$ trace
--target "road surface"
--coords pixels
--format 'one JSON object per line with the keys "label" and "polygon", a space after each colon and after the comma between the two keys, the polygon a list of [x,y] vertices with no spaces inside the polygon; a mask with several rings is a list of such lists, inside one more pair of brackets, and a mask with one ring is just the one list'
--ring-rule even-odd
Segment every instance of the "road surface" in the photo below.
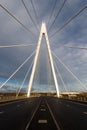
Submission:
{"label": "road surface", "polygon": [[83,103],[70,100],[63,99],[59,99],[54,97],[39,97],[35,98],[32,98],[20,100],[10,102],[2,103],[0,105],[0,130],[87,130],[87,103]]}

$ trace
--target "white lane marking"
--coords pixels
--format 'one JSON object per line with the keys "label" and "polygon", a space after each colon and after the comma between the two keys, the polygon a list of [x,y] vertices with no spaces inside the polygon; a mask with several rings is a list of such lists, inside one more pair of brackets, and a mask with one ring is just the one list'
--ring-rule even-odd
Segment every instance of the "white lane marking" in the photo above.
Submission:
{"label": "white lane marking", "polygon": [[62,104],[62,102],[58,102],[61,104]]}
{"label": "white lane marking", "polygon": [[43,108],[39,109],[42,111],[46,111],[46,109],[41,109]]}
{"label": "white lane marking", "polygon": [[5,111],[0,111],[0,114],[3,114],[4,112]]}
{"label": "white lane marking", "polygon": [[47,101],[45,100],[48,108],[52,117],[57,128],[57,130],[61,130],[56,120],[50,107]]}
{"label": "white lane marking", "polygon": [[0,106],[6,106],[4,105],[14,104],[19,102],[19,103],[25,100],[26,99],[19,99],[15,100],[9,100],[5,102],[4,100],[3,104],[0,104]]}
{"label": "white lane marking", "polygon": [[87,112],[83,112],[83,114],[87,115]]}
{"label": "white lane marking", "polygon": [[66,102],[69,102],[77,105],[86,106],[87,108],[87,104],[79,103],[80,102],[70,101],[66,100]]}
{"label": "white lane marking", "polygon": [[46,124],[47,122],[47,120],[40,119],[39,121],[38,119],[38,123],[41,124]]}
{"label": "white lane marking", "polygon": [[40,105],[41,101],[40,101],[35,110],[30,120],[27,124],[25,130],[28,130],[28,128],[30,125],[30,124],[34,117],[36,112],[38,109]]}
{"label": "white lane marking", "polygon": [[68,107],[70,107],[70,105],[65,105]]}
{"label": "white lane marking", "polygon": [[17,105],[17,107],[20,107],[20,105]]}
{"label": "white lane marking", "polygon": [[45,107],[45,105],[43,104],[41,104],[41,107]]}

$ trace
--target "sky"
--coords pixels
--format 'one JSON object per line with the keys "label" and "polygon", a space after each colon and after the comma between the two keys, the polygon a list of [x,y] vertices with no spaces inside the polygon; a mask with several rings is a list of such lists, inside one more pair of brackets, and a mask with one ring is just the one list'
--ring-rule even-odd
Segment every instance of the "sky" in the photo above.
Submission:
{"label": "sky", "polygon": [[[59,90],[62,91],[87,91],[87,50],[85,49],[67,48],[67,46],[85,47],[86,49],[87,45],[87,8],[82,11],[78,16],[73,19],[71,18],[74,16],[83,8],[87,6],[87,0],[24,0],[24,2],[21,0],[0,0],[0,46],[21,45],[30,45],[28,46],[12,47],[4,48],[0,48],[0,85],[2,85],[15,71],[35,50],[37,45],[40,32],[40,30],[42,22],[45,22],[46,24],[49,40],[52,52],[64,63],[64,65],[59,62],[57,58],[53,55],[53,59],[55,63],[57,68],[56,71],[57,78],[59,85]],[[30,59],[6,84],[5,86],[0,89],[1,92],[6,92],[9,90],[13,91],[13,90],[17,91],[19,86],[21,86],[21,85],[28,70],[34,58],[34,54]],[[56,89],[55,88],[51,86],[50,89],[46,87],[48,85],[43,83],[39,86],[41,87],[36,87],[37,90],[43,91],[47,90],[48,91],[53,91]],[[24,83],[24,87],[27,92],[27,88],[31,72],[31,69],[30,72],[27,77]],[[2,8],[2,6],[6,8],[15,18],[14,18],[6,12],[7,11]],[[43,67],[42,71],[42,77],[46,77],[46,74]],[[44,62],[45,61],[41,60],[42,64],[43,66]],[[67,25],[66,23],[71,19],[72,19]],[[46,41],[42,40],[42,44]],[[68,70],[63,65],[67,66]],[[62,83],[61,78],[62,76],[62,79],[64,83]],[[18,23],[19,20],[22,24]],[[14,86],[16,86],[16,90]],[[45,51],[44,49],[43,54]],[[73,74],[69,73],[72,72]],[[44,79],[41,80],[45,81]],[[41,72],[40,75],[41,77]],[[71,76],[74,75],[76,76]]]}

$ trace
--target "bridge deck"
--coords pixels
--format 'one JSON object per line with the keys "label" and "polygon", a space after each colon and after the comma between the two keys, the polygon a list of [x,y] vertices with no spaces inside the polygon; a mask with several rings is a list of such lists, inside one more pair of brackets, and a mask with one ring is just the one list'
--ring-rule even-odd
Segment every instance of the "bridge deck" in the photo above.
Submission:
{"label": "bridge deck", "polygon": [[87,102],[74,101],[74,100],[63,99],[52,97],[48,97],[44,96],[46,97],[42,97],[32,98],[26,99],[16,100],[9,102],[0,103],[0,130],[38,130],[76,130],[87,130]]}
{"label": "bridge deck", "polygon": [[60,130],[60,128],[54,117],[50,108],[45,99],[42,99],[39,106],[38,107],[35,111],[35,112],[30,121],[29,121],[27,126],[26,129],[31,130],[36,130],[36,128],[39,130]]}

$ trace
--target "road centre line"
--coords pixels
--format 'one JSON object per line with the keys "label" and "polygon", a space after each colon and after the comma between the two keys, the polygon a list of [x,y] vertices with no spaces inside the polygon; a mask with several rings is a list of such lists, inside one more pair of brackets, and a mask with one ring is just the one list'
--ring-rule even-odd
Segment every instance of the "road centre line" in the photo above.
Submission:
{"label": "road centre line", "polygon": [[50,107],[47,101],[45,100],[48,108],[53,119],[56,126],[58,130],[61,130],[56,120]]}
{"label": "road centre line", "polygon": [[68,107],[70,107],[70,105],[65,105]]}
{"label": "road centre line", "polygon": [[37,106],[34,112],[33,113],[32,117],[31,118],[27,124],[25,130],[28,130],[28,128],[35,115],[35,114],[39,107],[41,102],[41,99]]}
{"label": "road centre line", "polygon": [[20,107],[19,103],[17,106],[18,107]]}

